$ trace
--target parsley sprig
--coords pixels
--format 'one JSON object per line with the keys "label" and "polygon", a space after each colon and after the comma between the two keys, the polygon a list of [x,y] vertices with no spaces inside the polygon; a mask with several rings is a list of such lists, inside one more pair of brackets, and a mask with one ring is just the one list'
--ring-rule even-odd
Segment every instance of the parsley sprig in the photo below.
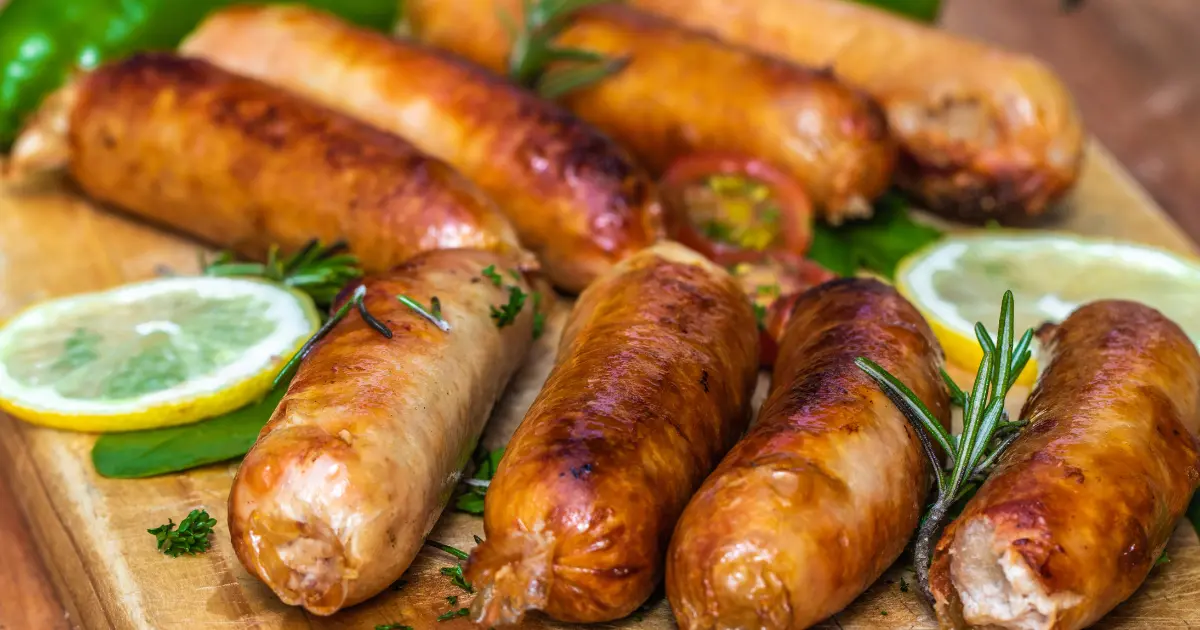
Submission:
{"label": "parsley sprig", "polygon": [[[876,363],[864,357],[856,358],[856,364],[873,379],[913,426],[931,463],[936,482],[937,498],[926,514],[918,530],[914,553],[919,588],[929,602],[934,602],[928,580],[933,547],[953,507],[961,500],[969,496],[987,476],[999,457],[1017,437],[1025,422],[1008,421],[1004,406],[1006,396],[1031,357],[1032,329],[1028,330],[1014,343],[1014,302],[1012,292],[1006,290],[1002,302],[996,341],[981,323],[976,323],[975,332],[984,354],[971,392],[964,392],[943,372],[952,400],[963,407],[963,431],[958,437],[951,434],[909,388]],[[942,461],[934,444],[946,453],[946,463]]]}
{"label": "parsley sprig", "polygon": [[212,532],[212,527],[217,523],[216,519],[210,517],[205,509],[194,509],[180,522],[177,529],[174,523],[169,519],[167,524],[146,531],[155,536],[158,550],[167,555],[175,557],[185,554],[194,555],[208,550],[211,545],[209,537]]}
{"label": "parsley sprig", "polygon": [[200,265],[203,275],[224,277],[247,276],[264,278],[302,291],[310,295],[318,306],[327,306],[332,303],[341,289],[348,281],[363,276],[356,257],[346,253],[346,243],[338,242],[324,248],[315,238],[293,255],[281,258],[278,245],[271,245],[266,263],[238,262],[230,251],[221,252],[209,263],[201,254]]}

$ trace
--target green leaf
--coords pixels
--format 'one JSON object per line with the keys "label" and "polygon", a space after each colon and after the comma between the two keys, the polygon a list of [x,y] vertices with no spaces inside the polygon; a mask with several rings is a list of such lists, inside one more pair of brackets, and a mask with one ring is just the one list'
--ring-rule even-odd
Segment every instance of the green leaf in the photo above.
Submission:
{"label": "green leaf", "polygon": [[941,0],[856,0],[860,3],[879,7],[915,20],[928,23],[937,22],[940,10]]}
{"label": "green leaf", "polygon": [[112,478],[141,478],[181,471],[242,456],[249,450],[286,392],[287,383],[271,391],[260,401],[234,411],[189,425],[150,430],[102,435],[96,442],[92,451],[93,464],[100,475]]}
{"label": "green leaf", "polygon": [[1200,493],[1196,493],[1193,497],[1186,511],[1186,516],[1189,521],[1198,534],[1200,534]]}
{"label": "green leaf", "polygon": [[587,87],[624,68],[628,64],[629,58],[616,58],[597,63],[579,64],[563,69],[550,71],[543,74],[537,83],[536,90],[544,99],[554,100],[574,91]]}
{"label": "green leaf", "polygon": [[212,544],[209,538],[212,533],[212,528],[217,522],[203,509],[194,509],[180,522],[177,530],[175,524],[169,519],[167,524],[146,531],[155,536],[157,548],[165,554],[174,557],[184,554],[194,555],[208,550]]}
{"label": "green leaf", "polygon": [[939,229],[916,222],[911,217],[907,203],[897,195],[889,193],[876,203],[873,217],[867,220],[850,222],[837,226],[814,224],[814,237],[807,257],[842,276],[854,275],[860,268],[874,272],[892,279],[899,262],[913,252],[939,239],[943,235]]}

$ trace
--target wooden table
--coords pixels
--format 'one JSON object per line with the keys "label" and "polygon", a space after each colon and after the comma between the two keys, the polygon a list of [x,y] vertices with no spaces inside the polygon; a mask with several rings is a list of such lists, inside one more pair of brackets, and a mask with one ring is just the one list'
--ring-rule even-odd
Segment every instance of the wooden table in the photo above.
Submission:
{"label": "wooden table", "polygon": [[[1091,131],[1117,156],[1192,238],[1200,241],[1200,211],[1195,204],[1200,195],[1200,74],[1193,65],[1200,54],[1200,4],[1194,0],[1087,0],[1076,13],[1062,14],[1057,0],[950,0],[944,18],[947,28],[1038,55],[1055,67],[1073,90]],[[42,563],[33,548],[28,528],[17,508],[6,478],[0,477],[0,594],[0,630],[53,629],[72,627],[47,578]]]}

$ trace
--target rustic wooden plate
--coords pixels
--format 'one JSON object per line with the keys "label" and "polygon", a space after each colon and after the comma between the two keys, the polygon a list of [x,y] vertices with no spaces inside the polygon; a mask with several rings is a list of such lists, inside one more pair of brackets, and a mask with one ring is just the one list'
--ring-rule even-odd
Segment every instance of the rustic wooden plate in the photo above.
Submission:
{"label": "rustic wooden plate", "polygon": [[[108,480],[95,475],[88,456],[95,437],[29,426],[0,414],[0,461],[30,521],[36,542],[73,621],[86,628],[189,629],[307,628],[368,630],[379,624],[398,623],[421,629],[453,630],[470,626],[464,618],[441,623],[435,617],[452,608],[444,598],[453,594],[468,602],[469,598],[438,572],[454,560],[440,552],[425,550],[405,576],[408,585],[329,618],[318,618],[282,604],[240,566],[225,535],[214,536],[214,548],[203,556],[174,559],[159,554],[146,530],[203,505],[224,528],[227,494],[237,464],[213,466],[183,474],[138,481]],[[200,245],[94,206],[61,180],[49,180],[19,191],[0,189],[0,320],[24,306],[46,298],[108,287],[166,271],[193,272]],[[1101,147],[1092,145],[1080,187],[1044,227],[1142,242],[1192,254],[1194,246]],[[1169,550],[1173,562],[1155,570],[1143,588],[1099,625],[1110,628],[1180,628],[1200,626],[1200,544],[1189,525],[1180,526]],[[913,581],[901,565],[895,567],[847,610],[819,626],[834,628],[935,628],[913,589],[902,593],[899,580]],[[484,441],[491,447],[501,445],[516,427],[541,386],[553,358],[554,345],[568,305],[561,303],[528,363],[497,408]],[[482,534],[481,519],[451,512],[442,519],[432,537],[468,549],[473,534]],[[675,626],[661,597],[642,613],[606,626],[666,630]],[[525,625],[532,628],[560,626],[543,618],[531,618]],[[1017,407],[1027,392],[1021,391],[1010,406]]]}

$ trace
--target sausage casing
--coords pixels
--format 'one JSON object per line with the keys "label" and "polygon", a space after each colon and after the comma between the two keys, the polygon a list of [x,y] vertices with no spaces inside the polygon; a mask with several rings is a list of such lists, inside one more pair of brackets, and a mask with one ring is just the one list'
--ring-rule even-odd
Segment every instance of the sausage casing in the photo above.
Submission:
{"label": "sausage casing", "polygon": [[901,553],[918,524],[929,486],[929,465],[917,435],[900,411],[854,362],[860,356],[874,360],[911,387],[944,425],[949,426],[949,397],[940,375],[942,352],[924,318],[893,289],[875,280],[847,279],[825,283],[800,295],[783,338],[769,395],[753,428],[729,453],[688,504],[672,538],[667,563],[667,596],[682,630],[725,628],[805,628],[840,610],[870,586]]}
{"label": "sausage casing", "polygon": [[412,42],[394,39],[341,22],[332,16],[299,6],[234,7],[213,15],[180,47],[185,54],[200,56],[230,70],[279,85],[410,140],[422,150],[448,162],[481,187],[502,209],[516,228],[523,244],[538,255],[548,276],[561,288],[576,292],[617,261],[663,237],[662,209],[649,176],[613,141],[564,110],[468,62]]}
{"label": "sausage casing", "polygon": [[1076,182],[1082,159],[1085,136],[1080,116],[1067,89],[1051,70],[1033,58],[996,49],[877,9],[839,0],[756,0],[751,11],[744,0],[630,0],[633,6],[714,33],[728,41],[810,66],[831,68],[841,77],[871,94],[885,109],[892,134],[900,140],[901,156],[897,174],[898,183],[923,201],[928,208],[960,219],[1019,218],[1040,214]]}
{"label": "sausage casing", "polygon": [[[565,97],[564,103],[578,115],[607,132],[630,149],[650,170],[661,173],[675,159],[692,153],[713,152],[748,156],[768,161],[797,180],[829,220],[870,213],[869,202],[889,185],[895,153],[880,111],[871,101],[825,74],[723,44],[713,38],[620,5],[595,7],[575,14],[555,42],[559,46],[589,50],[615,58],[629,57],[628,65],[615,74]],[[515,0],[408,0],[406,10],[414,33],[421,39],[456,52],[496,70],[505,69],[511,43],[498,13],[507,10],[520,24],[520,3]]]}
{"label": "sausage casing", "polygon": [[[532,308],[524,308],[512,324],[499,329],[489,314],[489,306],[505,303],[507,290],[479,277],[485,267],[512,268],[506,257],[476,250],[442,250],[419,255],[390,272],[366,278],[365,306],[394,333],[389,340],[373,329],[353,310],[307,355],[282,401],[238,470],[229,499],[229,530],[238,559],[288,604],[301,605],[314,614],[327,615],[377,594],[401,576],[437,520],[477,442],[494,403],[525,356],[532,339]],[[400,294],[427,305],[436,296],[451,330],[444,332],[395,298]],[[506,281],[527,291],[529,287],[505,274]]]}
{"label": "sausage casing", "polygon": [[383,271],[421,251],[455,247],[506,250],[517,248],[515,232],[489,199],[448,165],[423,154],[403,140],[259,82],[228,73],[203,61],[162,54],[145,54],[101,67],[81,79],[69,119],[70,172],[87,194],[143,217],[253,258],[263,258],[272,244],[291,252],[315,237],[327,242],[345,240],[366,271]]}
{"label": "sausage casing", "polygon": [[1200,424],[1200,358],[1192,341],[1177,325],[1150,307],[1126,301],[1099,301],[1080,308],[1060,325],[1041,336],[1050,358],[1020,416],[1030,424],[1001,457],[996,468],[937,543],[930,578],[942,627],[981,626],[1030,630],[1074,630],[1092,624],[1136,590],[1161,554],[1200,479],[1196,437]]}
{"label": "sausage casing", "polygon": [[650,596],[660,578],[668,537],[687,499],[746,426],[757,364],[757,334],[753,312],[736,282],[722,269],[680,245],[664,242],[627,259],[584,291],[566,324],[555,368],[509,445],[487,493],[484,520],[487,539],[472,552],[466,577],[480,591],[473,604],[474,618],[484,626],[516,622],[526,610],[539,609],[559,620],[575,622],[611,621],[631,613]]}

